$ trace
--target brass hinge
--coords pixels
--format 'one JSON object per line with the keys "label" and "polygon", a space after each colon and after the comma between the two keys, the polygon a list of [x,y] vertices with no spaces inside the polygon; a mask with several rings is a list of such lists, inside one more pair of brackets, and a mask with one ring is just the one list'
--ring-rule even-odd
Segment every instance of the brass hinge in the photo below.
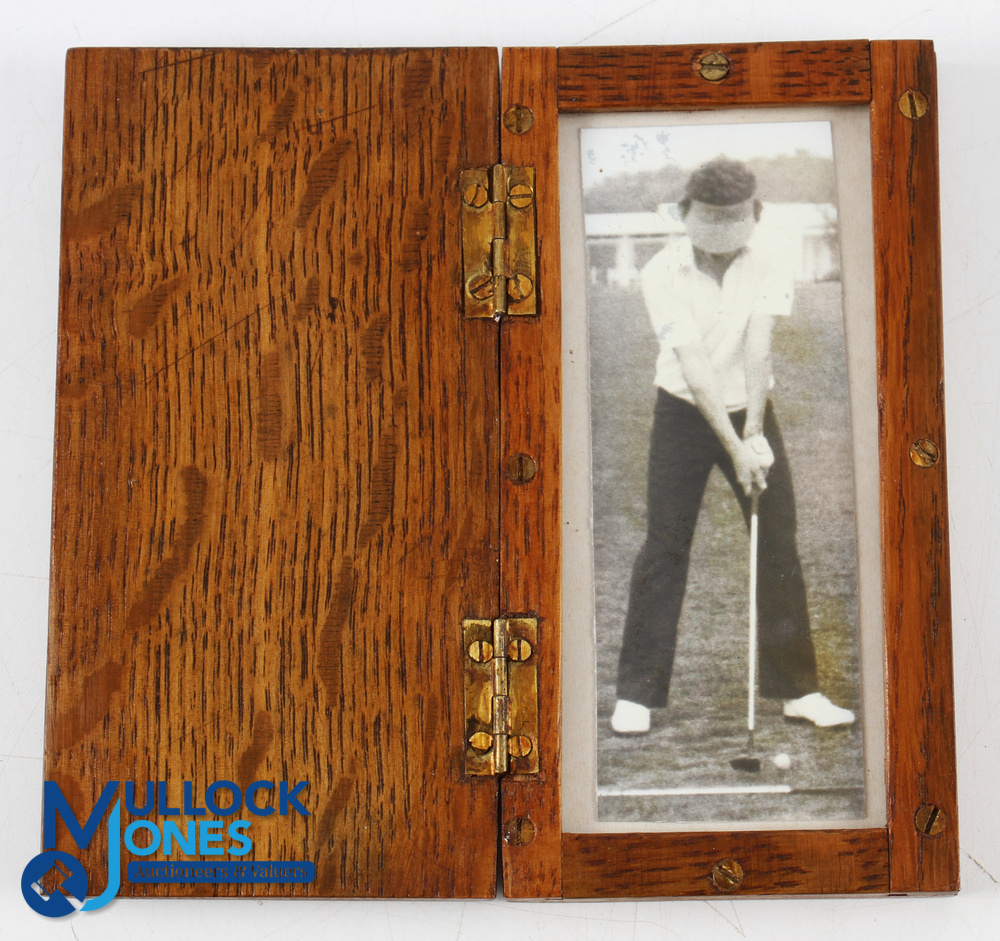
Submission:
{"label": "brass hinge", "polygon": [[461,176],[464,295],[465,316],[472,318],[498,318],[504,315],[532,315],[537,312],[536,271],[535,172],[533,167],[497,166],[463,171]]}
{"label": "brass hinge", "polygon": [[537,773],[539,769],[538,726],[537,618],[509,617],[494,619],[467,619],[462,622],[465,660],[465,771],[472,775],[497,775],[509,771],[513,773]]}

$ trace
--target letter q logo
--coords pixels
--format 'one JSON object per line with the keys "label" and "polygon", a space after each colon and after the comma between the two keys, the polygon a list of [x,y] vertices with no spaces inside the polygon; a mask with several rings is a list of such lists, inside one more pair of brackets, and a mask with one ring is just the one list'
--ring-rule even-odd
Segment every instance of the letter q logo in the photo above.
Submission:
{"label": "letter q logo", "polygon": [[[46,917],[59,917],[73,913],[83,905],[87,892],[88,878],[83,866],[76,858],[65,852],[50,850],[35,856],[26,866],[22,875],[21,886],[24,899],[33,910]],[[43,878],[52,889],[51,893],[46,893],[42,886]],[[74,905],[71,899],[76,899],[78,904]]]}

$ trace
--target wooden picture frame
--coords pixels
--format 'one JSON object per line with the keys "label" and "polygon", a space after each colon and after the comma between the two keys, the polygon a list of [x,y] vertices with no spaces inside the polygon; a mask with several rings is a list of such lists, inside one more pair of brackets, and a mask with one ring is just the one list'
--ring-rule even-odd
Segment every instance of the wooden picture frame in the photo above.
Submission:
{"label": "wooden picture frame", "polygon": [[[263,859],[312,861],[316,881],[291,885],[124,883],[121,893],[138,896],[493,897],[498,863],[510,899],[955,892],[958,868],[942,371],[935,70],[928,41],[505,50],[498,76],[495,50],[74,50],[68,55],[45,771],[83,821],[109,781],[164,782],[169,800],[185,782],[308,780],[308,814],[255,818],[251,833]],[[581,834],[563,832],[561,806],[561,379],[558,116],[570,112],[710,109],[794,104],[868,104],[871,115],[886,690],[886,827],[850,830]],[[495,164],[533,169],[534,267],[494,243],[491,296],[513,301],[507,316],[476,315],[484,280],[469,280],[471,235],[461,218],[488,198],[462,175]],[[79,854],[98,893],[110,856],[103,838],[78,850],[57,820],[54,845]],[[506,668],[482,663],[528,661],[537,678],[537,698],[508,708]],[[496,658],[484,632],[471,647],[462,630],[492,630],[491,641],[531,621],[530,645]],[[501,289],[507,278],[529,278],[531,298]],[[538,723],[529,735],[510,725],[524,716]],[[480,766],[510,764],[508,773],[487,777]]]}
{"label": "wooden picture frame", "polygon": [[[949,892],[958,887],[956,805],[948,587],[946,484],[941,454],[943,435],[940,268],[934,60],[930,42],[845,42],[705,47],[505,50],[502,111],[519,104],[531,108],[536,120],[529,135],[502,132],[503,160],[534,165],[539,176],[539,242],[550,245],[559,238],[556,169],[547,158],[555,152],[558,113],[691,110],[771,105],[868,103],[870,107],[875,254],[883,585],[885,622],[887,827],[870,829],[683,833],[564,834],[557,852],[551,837],[543,847],[505,847],[505,892],[531,897],[556,884],[563,898],[736,894],[766,895]],[[541,807],[544,830],[558,829],[558,783],[551,771],[546,781],[504,781],[504,811],[510,798],[515,817]],[[508,334],[525,340],[505,358],[514,384],[527,374],[549,376],[558,370],[558,349],[512,324]],[[559,274],[551,260],[540,276],[550,321],[559,291]],[[551,542],[540,518],[534,558],[553,571],[540,548]],[[722,61],[729,70],[723,81],[711,81],[701,73]],[[552,382],[541,410],[547,415],[558,402],[558,390]],[[534,570],[526,561],[522,545],[518,570]]]}

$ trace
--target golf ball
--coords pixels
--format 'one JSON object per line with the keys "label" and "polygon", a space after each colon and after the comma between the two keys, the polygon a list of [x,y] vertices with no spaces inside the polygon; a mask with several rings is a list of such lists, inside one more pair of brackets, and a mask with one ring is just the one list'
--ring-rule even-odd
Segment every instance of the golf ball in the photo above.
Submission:
{"label": "golf ball", "polygon": [[791,762],[790,756],[786,753],[779,753],[774,756],[772,760],[776,767],[782,770],[786,770],[790,768]]}

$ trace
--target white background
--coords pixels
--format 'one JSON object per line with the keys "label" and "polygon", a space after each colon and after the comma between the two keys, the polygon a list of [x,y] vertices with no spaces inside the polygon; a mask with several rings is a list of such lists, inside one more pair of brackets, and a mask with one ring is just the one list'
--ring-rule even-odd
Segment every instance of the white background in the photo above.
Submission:
{"label": "white background", "polygon": [[[5,4],[0,64],[0,436],[0,760],[0,936],[7,938],[266,938],[525,939],[607,941],[670,938],[713,939],[896,938],[995,938],[1000,911],[1000,817],[997,748],[1000,579],[996,579],[1000,384],[1000,181],[998,98],[1000,9],[994,0],[787,2],[783,0],[549,0],[504,0],[347,3],[185,0],[153,5],[130,0],[12,0]],[[451,902],[116,901],[97,913],[50,921],[34,914],[20,898],[20,872],[39,847],[49,528],[57,299],[63,60],[66,47],[83,45],[266,46],[562,45],[824,40],[933,38],[938,54],[948,443],[963,891],[954,898],[904,899],[565,903]]]}

